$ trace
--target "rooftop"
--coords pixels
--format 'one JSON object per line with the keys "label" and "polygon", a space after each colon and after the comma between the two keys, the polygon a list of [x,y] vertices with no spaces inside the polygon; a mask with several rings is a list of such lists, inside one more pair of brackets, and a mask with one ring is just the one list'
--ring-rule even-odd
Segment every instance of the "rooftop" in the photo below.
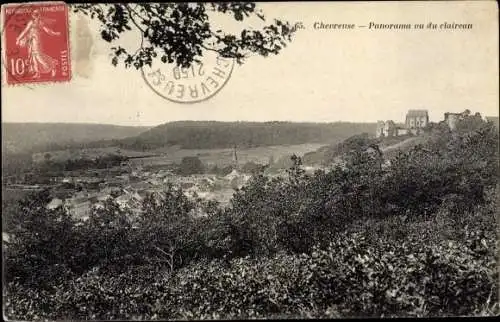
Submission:
{"label": "rooftop", "polygon": [[409,110],[406,116],[409,117],[423,117],[421,116],[427,117],[428,115],[428,111],[426,110]]}

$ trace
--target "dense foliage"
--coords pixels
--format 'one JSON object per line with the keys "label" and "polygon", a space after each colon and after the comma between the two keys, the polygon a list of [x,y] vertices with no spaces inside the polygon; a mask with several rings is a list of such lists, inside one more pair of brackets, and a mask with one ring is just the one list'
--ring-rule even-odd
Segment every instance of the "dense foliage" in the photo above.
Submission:
{"label": "dense foliage", "polygon": [[219,30],[213,26],[213,20],[214,14],[226,15],[238,22],[251,18],[256,17],[265,22],[264,13],[256,7],[255,3],[247,2],[217,3],[201,2],[197,3],[142,3],[128,4],[124,3],[104,4],[74,4],[73,8],[75,12],[84,14],[97,22],[100,28],[100,34],[103,40],[116,44],[121,37],[133,30],[141,35],[141,45],[134,53],[122,47],[118,44],[111,48],[112,64],[116,66],[120,62],[126,67],[134,67],[138,69],[146,65],[150,65],[155,58],[164,63],[173,63],[183,67],[190,67],[192,62],[199,62],[205,51],[212,51],[223,57],[236,59],[237,63],[242,63],[245,57],[251,54],[258,54],[265,57],[274,54],[279,54],[291,39],[296,30],[288,21],[275,20],[259,28],[243,29],[239,32],[234,32]]}
{"label": "dense foliage", "polygon": [[46,211],[47,195],[35,195],[8,209],[12,219],[7,222],[8,231],[12,236],[5,252],[7,316],[20,319],[55,318],[81,319],[144,318],[149,319],[263,317],[319,317],[486,315],[498,314],[497,234],[496,227],[498,184],[498,131],[492,124],[465,118],[456,131],[451,132],[444,126],[432,126],[423,143],[387,160],[369,138],[357,137],[345,142],[340,161],[329,170],[307,175],[301,167],[301,159],[294,156],[287,176],[270,178],[258,170],[248,184],[236,192],[229,206],[222,209],[217,203],[188,199],[180,189],[168,185],[164,192],[148,196],[144,201],[141,215],[136,215],[122,210],[112,201],[95,210],[87,222],[76,222],[60,209]]}
{"label": "dense foliage", "polygon": [[33,162],[31,154],[17,154],[5,156],[3,159],[6,163],[2,164],[2,170],[4,178],[4,183],[17,183],[17,181],[24,184],[37,183],[43,183],[50,182],[52,177],[63,176],[65,171],[74,171],[92,169],[107,169],[119,166],[130,158],[117,154],[109,154],[93,158],[81,157],[72,159],[62,160],[53,159],[50,153],[44,153],[44,160],[40,162]]}
{"label": "dense foliage", "polygon": [[179,270],[172,276],[168,277],[153,266],[137,266],[123,274],[101,269],[91,270],[80,277],[67,282],[54,293],[17,285],[15,293],[8,294],[10,304],[25,298],[29,301],[24,304],[10,307],[31,320],[35,311],[49,318],[97,319],[158,318],[190,319],[240,317],[329,317],[406,316],[491,314],[485,305],[494,303],[496,296],[496,262],[491,255],[483,255],[495,240],[489,240],[476,249],[469,244],[461,245],[455,242],[445,242],[430,246],[423,244],[417,239],[397,244],[388,241],[368,242],[361,234],[341,235],[324,250],[314,249],[311,254],[289,255],[281,253],[269,259],[236,258],[227,263],[219,261],[201,262]]}
{"label": "dense foliage", "polygon": [[46,152],[45,157],[45,162],[39,165],[40,171],[48,170],[53,171],[71,171],[89,169],[103,169],[118,166],[123,162],[128,160],[128,157],[122,155],[114,154],[110,154],[93,158],[84,158],[70,159],[63,161],[54,161],[50,159],[50,154]]}

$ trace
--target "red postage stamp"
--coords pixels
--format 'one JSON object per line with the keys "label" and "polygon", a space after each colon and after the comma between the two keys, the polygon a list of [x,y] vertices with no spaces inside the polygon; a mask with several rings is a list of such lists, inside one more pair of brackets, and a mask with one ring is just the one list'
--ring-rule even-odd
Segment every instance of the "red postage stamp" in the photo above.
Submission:
{"label": "red postage stamp", "polygon": [[68,6],[61,2],[40,2],[38,3],[10,4],[2,6],[3,10],[4,66],[6,70],[6,78],[7,84],[18,84],[52,82],[70,81],[71,75],[71,65],[69,41],[69,31]]}

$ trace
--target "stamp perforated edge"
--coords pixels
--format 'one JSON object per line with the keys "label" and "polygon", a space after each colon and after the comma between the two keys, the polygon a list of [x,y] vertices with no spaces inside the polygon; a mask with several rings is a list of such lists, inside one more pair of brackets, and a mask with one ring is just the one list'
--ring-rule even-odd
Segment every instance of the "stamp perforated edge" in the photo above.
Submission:
{"label": "stamp perforated edge", "polygon": [[[72,82],[74,76],[73,73],[74,63],[73,59],[74,55],[74,51],[73,46],[71,46],[72,41],[74,41],[73,37],[71,15],[71,9],[70,4],[62,1],[41,1],[39,2],[34,2],[12,3],[2,4],[0,8],[0,31],[2,50],[0,61],[2,72],[2,87],[25,87],[29,88],[34,87],[42,87]],[[6,48],[6,42],[3,31],[5,19],[5,8],[34,5],[46,5],[48,4],[65,4],[67,11],[67,33],[68,31],[67,44],[68,50],[70,54],[70,66],[68,79],[60,80],[53,80],[47,81],[47,80],[22,83],[10,84],[7,81],[7,77],[8,71],[6,65],[6,52],[4,52],[4,48]]]}

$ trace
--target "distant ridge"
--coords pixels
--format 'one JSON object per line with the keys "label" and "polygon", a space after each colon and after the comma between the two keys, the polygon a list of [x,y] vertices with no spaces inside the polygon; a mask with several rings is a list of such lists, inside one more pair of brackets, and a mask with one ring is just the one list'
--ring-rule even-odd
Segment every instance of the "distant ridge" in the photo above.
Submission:
{"label": "distant ridge", "polygon": [[130,126],[124,126],[105,124],[79,123],[42,123],[28,122],[24,123],[2,122],[2,152],[12,153],[35,152],[48,149],[52,146],[72,144],[102,140],[120,139],[137,135],[151,128],[150,127]]}
{"label": "distant ridge", "polygon": [[116,142],[120,147],[128,149],[146,151],[172,146],[177,146],[187,149],[201,149],[228,148],[236,145],[240,147],[252,147],[282,145],[291,145],[307,143],[319,143],[332,142],[361,133],[375,133],[376,123],[361,123],[341,122],[325,123],[276,121],[258,122],[181,121],[176,121],[163,124],[148,130],[136,136],[120,140]]}
{"label": "distant ridge", "polygon": [[328,123],[277,121],[257,122],[239,121],[233,122],[211,121],[173,121],[153,127],[140,127],[99,124],[65,123],[4,123],[2,129],[3,140],[2,145],[3,151],[14,152],[38,152],[71,149],[103,148],[114,147],[138,151],[150,151],[175,146],[187,149],[205,149],[241,147],[254,147],[280,145],[293,145],[307,143],[324,143],[337,142],[356,134],[365,133],[375,133],[376,123],[332,122]]}

